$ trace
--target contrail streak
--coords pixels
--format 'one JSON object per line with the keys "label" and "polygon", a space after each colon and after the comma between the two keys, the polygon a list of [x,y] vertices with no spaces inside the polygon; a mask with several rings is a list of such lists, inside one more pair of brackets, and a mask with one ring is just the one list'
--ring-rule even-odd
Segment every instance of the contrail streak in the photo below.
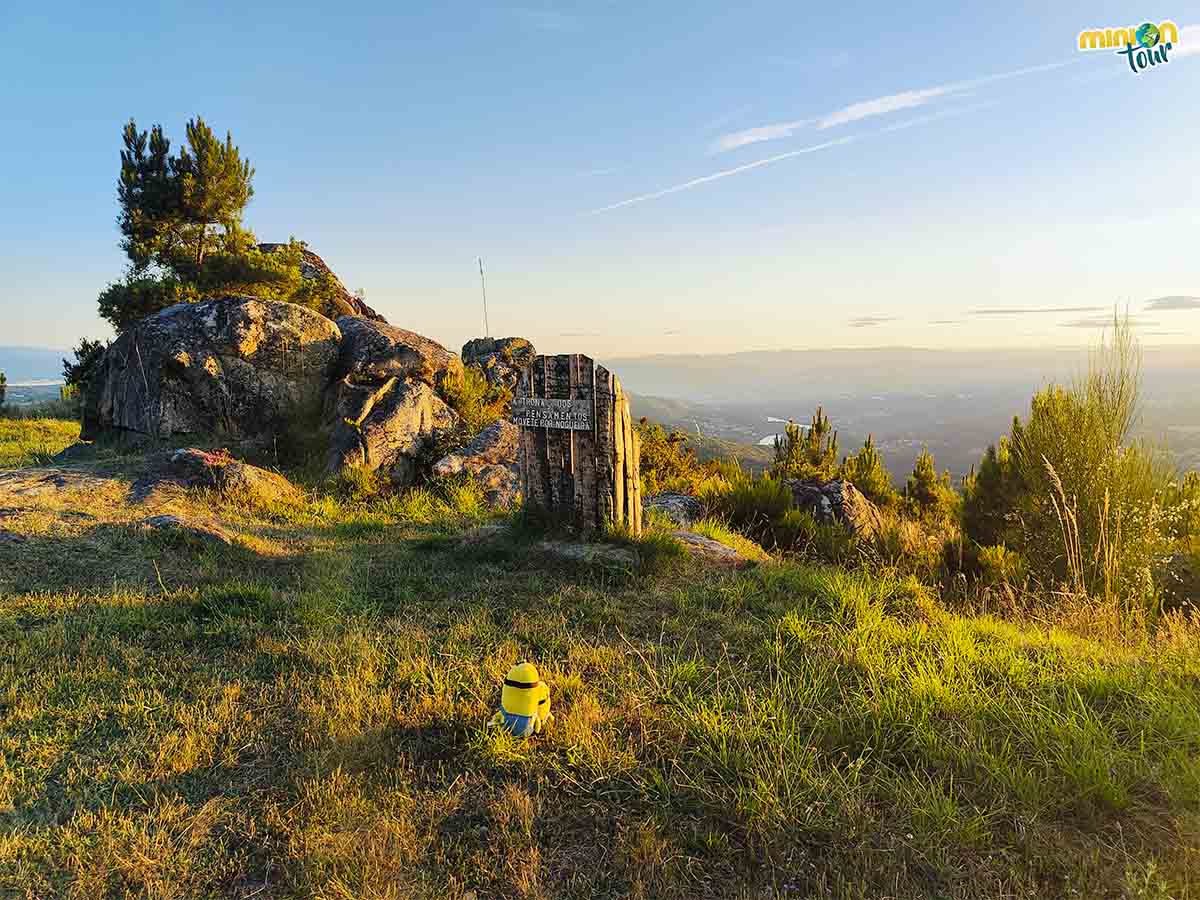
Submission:
{"label": "contrail streak", "polygon": [[753,162],[717,172],[654,192],[629,198],[625,200],[589,211],[586,215],[594,215],[680,192],[700,185],[799,156],[855,141],[857,137],[849,136],[843,138],[780,154]]}

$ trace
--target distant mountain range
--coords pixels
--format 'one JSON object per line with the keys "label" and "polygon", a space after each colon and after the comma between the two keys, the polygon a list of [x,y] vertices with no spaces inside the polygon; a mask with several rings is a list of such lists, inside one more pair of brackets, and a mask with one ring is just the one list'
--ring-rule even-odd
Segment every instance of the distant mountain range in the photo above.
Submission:
{"label": "distant mountain range", "polygon": [[[772,440],[789,418],[804,424],[820,404],[839,433],[841,454],[853,452],[870,434],[900,484],[924,445],[933,451],[939,464],[959,477],[977,463],[986,447],[1009,429],[1013,415],[1027,416],[1032,395],[1049,382],[1067,383],[1087,367],[1087,351],[1062,349],[959,351],[890,348],[873,350],[834,350],[751,352],[722,355],[662,355],[606,361],[632,395],[632,411],[688,433],[701,455],[733,455],[752,465],[770,456]],[[1181,467],[1200,467],[1200,397],[1195,386],[1200,357],[1199,346],[1147,348],[1143,358],[1143,416],[1138,434],[1167,445]]]}
{"label": "distant mountain range", "polygon": [[72,355],[68,350],[41,348],[6,346],[0,345],[0,372],[4,373],[9,383],[14,385],[31,382],[61,381],[62,359]]}

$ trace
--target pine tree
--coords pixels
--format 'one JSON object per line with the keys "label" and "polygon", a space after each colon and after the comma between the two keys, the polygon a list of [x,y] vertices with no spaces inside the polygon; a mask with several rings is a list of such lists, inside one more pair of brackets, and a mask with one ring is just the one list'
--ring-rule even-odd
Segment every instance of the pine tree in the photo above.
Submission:
{"label": "pine tree", "polygon": [[771,470],[774,477],[781,477],[827,481],[836,476],[838,436],[819,405],[806,431],[793,421],[788,421],[783,438],[776,437],[774,443],[775,459]]}
{"label": "pine tree", "polygon": [[186,124],[187,144],[176,156],[170,155],[170,142],[158,124],[148,132],[138,130],[134,119],[125,125],[118,186],[119,224],[123,238],[122,245],[136,275],[153,266],[193,276],[200,270],[211,242],[210,227],[219,225],[227,234],[239,230],[243,211],[253,194],[253,169],[248,161],[243,161],[228,132],[223,144],[199,116]]}
{"label": "pine tree", "polygon": [[4,372],[0,372],[0,408],[4,405],[6,399],[7,385],[7,379]]}
{"label": "pine tree", "polygon": [[199,272],[204,260],[209,227],[214,225],[222,227],[227,234],[240,229],[242,213],[253,195],[252,180],[255,171],[248,161],[241,160],[239,150],[233,143],[229,131],[223,144],[202,119],[198,117],[186,125],[187,145],[172,163],[179,182],[181,216],[189,228],[189,246],[194,245],[194,267]]}
{"label": "pine tree", "polygon": [[863,447],[857,452],[846,457],[843,462],[841,476],[852,483],[863,495],[878,505],[889,505],[897,499],[897,495],[886,467],[874,444],[872,435],[868,435]]}
{"label": "pine tree", "polygon": [[905,489],[905,497],[920,515],[943,514],[949,512],[955,500],[955,495],[950,483],[951,477],[948,471],[938,475],[934,458],[926,445],[916,459],[913,471],[908,478]]}
{"label": "pine tree", "polygon": [[117,190],[121,244],[130,264],[123,278],[107,286],[99,297],[100,314],[120,332],[144,317],[172,305],[230,293],[249,293],[264,299],[284,300],[322,311],[331,308],[338,288],[332,281],[306,281],[301,275],[305,247],[295,240],[273,252],[261,252],[252,233],[242,228],[242,214],[253,193],[254,168],[242,156],[229,133],[222,142],[199,116],[187,124],[185,146],[173,156],[170,142],[159,125],[141,132],[133,119],[125,125]]}
{"label": "pine tree", "polygon": [[[997,444],[989,446],[977,469],[973,469],[964,481],[963,530],[967,537],[984,547],[1008,542],[1008,524],[1020,495],[1017,471],[1012,456],[1009,438],[1003,435]],[[1014,419],[1014,430],[1020,432],[1020,423]]]}

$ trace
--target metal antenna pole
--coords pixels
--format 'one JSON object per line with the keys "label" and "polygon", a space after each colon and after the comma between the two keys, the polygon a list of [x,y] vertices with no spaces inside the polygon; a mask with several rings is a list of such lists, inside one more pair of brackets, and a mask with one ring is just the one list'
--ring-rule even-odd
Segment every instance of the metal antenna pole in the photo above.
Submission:
{"label": "metal antenna pole", "polygon": [[486,288],[482,259],[480,256],[478,260],[481,282],[485,327],[485,337],[490,337],[490,327],[488,319]]}

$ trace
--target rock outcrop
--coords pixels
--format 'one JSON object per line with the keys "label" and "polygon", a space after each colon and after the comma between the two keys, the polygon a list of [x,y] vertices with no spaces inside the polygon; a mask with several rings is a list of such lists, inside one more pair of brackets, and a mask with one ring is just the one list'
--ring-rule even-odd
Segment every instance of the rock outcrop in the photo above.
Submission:
{"label": "rock outcrop", "polygon": [[681,543],[690,555],[714,564],[736,568],[744,568],[756,562],[735,549],[706,536],[687,530],[677,530],[670,533],[673,538]]}
{"label": "rock outcrop", "polygon": [[[320,256],[305,247],[301,264],[301,277],[308,281],[328,279],[334,289],[334,297],[329,308],[320,311],[330,319],[336,319],[345,315],[359,316],[382,322],[387,321],[359,297],[349,292]],[[290,245],[281,243],[260,243],[257,248],[264,253],[272,253],[285,249]]]}
{"label": "rock outcrop", "polygon": [[857,536],[867,538],[877,535],[883,529],[883,520],[876,506],[856,489],[853,484],[845,480],[833,480],[826,482],[811,480],[788,480],[787,484],[792,492],[795,504],[800,509],[809,510],[819,524],[841,523]]}
{"label": "rock outcrop", "polygon": [[517,460],[519,428],[507,420],[499,420],[486,428],[464,448],[439,460],[433,467],[433,475],[447,477],[466,472],[479,484],[489,505],[495,508],[509,508],[520,500],[520,481]]}
{"label": "rock outcrop", "polygon": [[643,499],[643,508],[645,512],[657,511],[674,523],[686,529],[703,517],[703,504],[695,497],[673,492],[663,492]]}
{"label": "rock outcrop", "polygon": [[237,296],[191,304],[178,304],[146,318],[118,337],[102,356],[85,401],[82,438],[90,441],[105,432],[118,431],[159,438],[185,434],[222,435],[236,440],[270,439],[294,425],[319,419],[322,396],[337,360],[342,336],[338,326],[320,314],[292,304]]}
{"label": "rock outcrop", "polygon": [[336,322],[342,336],[341,348],[337,366],[337,377],[358,384],[379,383],[391,377],[424,382],[439,388],[448,377],[462,374],[463,364],[460,358],[437,342],[411,331],[357,316],[344,316]]}
{"label": "rock outcrop", "polygon": [[204,487],[218,492],[227,498],[253,504],[265,504],[278,501],[295,502],[302,498],[300,491],[282,475],[237,460],[223,453],[214,453],[195,448],[187,448],[175,451],[167,456],[164,467],[171,478],[188,487]]}
{"label": "rock outcrop", "polygon": [[359,317],[342,317],[337,323],[344,336],[337,366],[337,378],[327,394],[325,421],[330,435],[326,469],[331,475],[347,466],[361,466],[371,471],[386,470],[395,487],[410,485],[418,473],[419,458],[432,447],[439,437],[457,426],[459,418],[436,391],[450,378],[462,372],[462,364],[458,357],[439,344],[416,333]]}
{"label": "rock outcrop", "polygon": [[513,391],[519,382],[522,372],[537,354],[531,342],[521,337],[496,338],[484,337],[470,340],[463,346],[461,355],[464,365],[476,367],[482,371],[490,384]]}
{"label": "rock outcrop", "polygon": [[[185,435],[233,444],[271,444],[283,437],[319,435],[327,444],[327,469],[332,475],[349,464],[386,472],[396,486],[408,486],[428,461],[439,438],[458,426],[458,417],[441,396],[444,385],[463,371],[461,359],[433,340],[375,319],[347,315],[335,321],[300,306],[239,296],[175,306],[143,320],[122,335],[105,351],[85,398],[83,440],[116,434],[158,439]],[[222,467],[218,478],[223,488],[241,469]]]}

